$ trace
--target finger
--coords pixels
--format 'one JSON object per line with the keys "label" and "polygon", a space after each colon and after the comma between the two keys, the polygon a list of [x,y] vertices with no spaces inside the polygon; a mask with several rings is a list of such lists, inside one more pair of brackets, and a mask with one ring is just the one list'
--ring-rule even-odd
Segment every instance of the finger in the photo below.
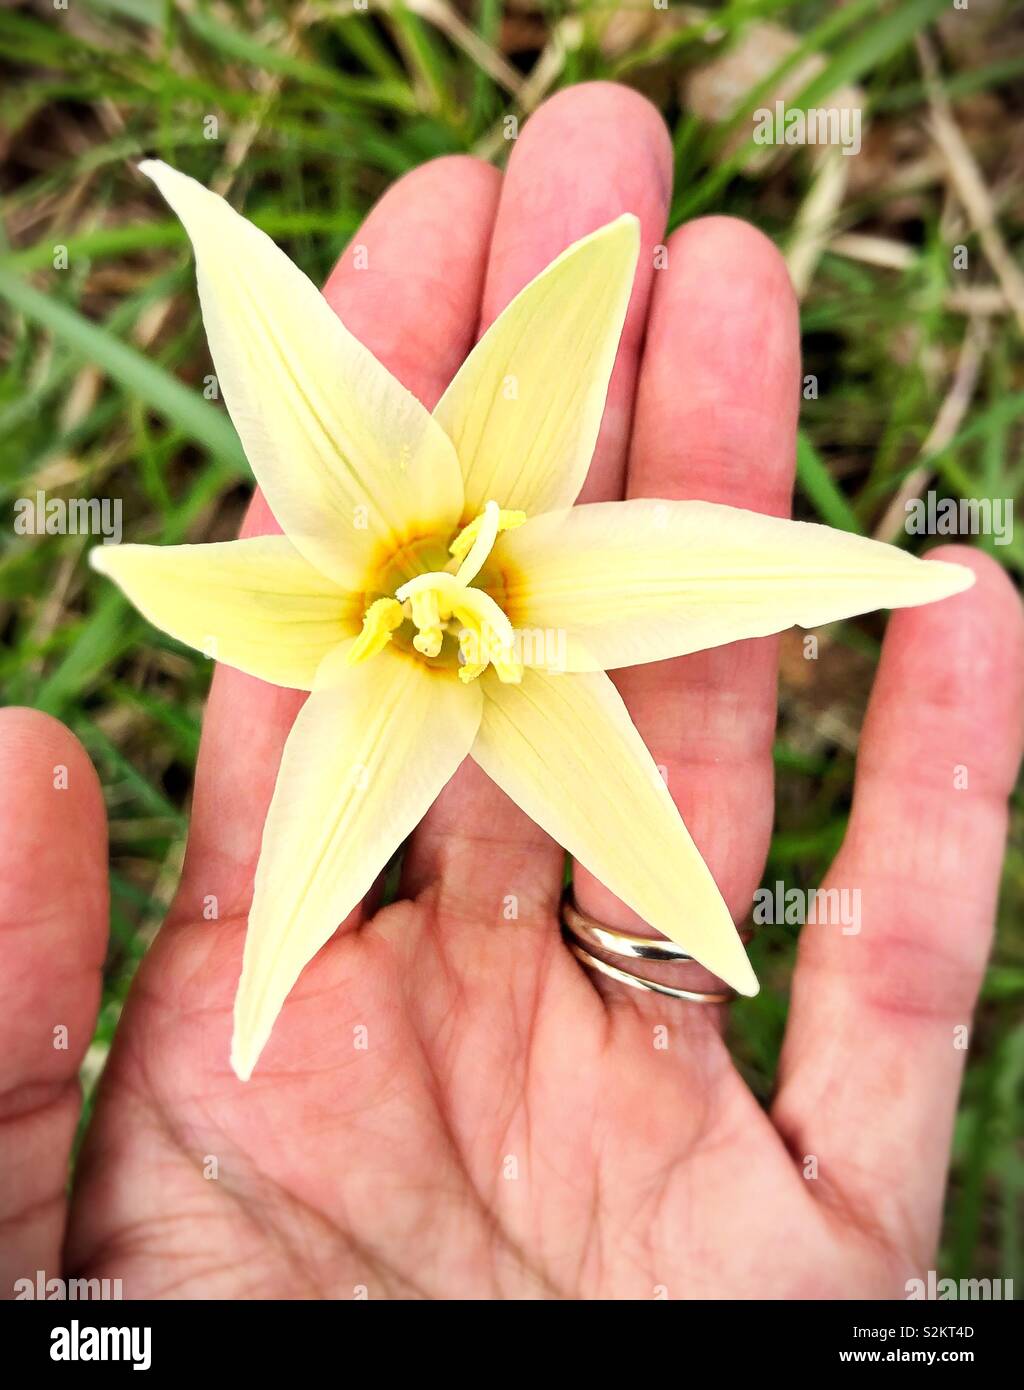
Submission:
{"label": "finger", "polygon": [[947,546],[931,558],[969,564],[978,575],[975,588],[940,603],[893,614],[860,742],[849,832],[825,885],[848,892],[842,926],[806,926],[802,935],[773,1119],[795,1153],[817,1155],[822,1193],[923,1261],[935,1248],[953,1120],[968,1028],[989,950],[1006,832],[1006,798],[1014,783],[1024,737],[1024,616],[1013,587],[995,562],[975,550]]}
{"label": "finger", "polygon": [[[797,306],[782,256],[766,238],[747,223],[715,216],[686,225],[669,238],[667,266],[656,274],[639,387],[627,486],[628,496],[706,500],[778,515],[788,515],[794,469],[799,369]],[[695,841],[737,921],[746,916],[763,867],[772,821],[772,747],[776,705],[777,638],[752,640],[616,673],[616,681]],[[641,930],[640,920],[579,866],[574,871],[575,896],[582,910],[616,927]],[[672,982],[703,989],[710,983],[696,967],[669,967]]]}
{"label": "finger", "polygon": [[669,135],[657,108],[632,89],[598,81],[564,90],[543,104],[525,126],[510,156],[494,230],[483,302],[482,329],[489,325],[517,293],[574,241],[629,211],[637,216],[641,226],[641,249],[631,300],[609,389],[601,432],[581,501],[620,497],[628,449],[634,394],[653,276],[654,250],[664,237],[672,177],[672,155]]}
{"label": "finger", "polygon": [[[501,178],[492,167],[469,157],[449,157],[426,164],[395,184],[376,205],[328,280],[324,294],[350,330],[426,405],[432,408],[472,344],[479,313],[486,257]],[[263,827],[283,747],[304,695],[272,686],[225,667],[218,667],[211,687],[198,763],[188,853],[171,920],[193,920],[202,915],[205,899],[216,897],[221,918],[247,913]],[[262,497],[256,494],[242,535],[264,534],[278,529]]]}
{"label": "finger", "polygon": [[30,709],[6,708],[0,712],[0,1017],[0,1294],[11,1298],[16,1279],[60,1275],[69,1156],[80,1109],[78,1070],[95,1028],[107,934],[106,818],[97,777],[85,752],[63,724]]}
{"label": "finger", "polygon": [[[574,241],[629,211],[641,222],[641,250],[633,292],[610,385],[599,439],[581,501],[620,496],[631,420],[633,395],[651,286],[654,248],[663,238],[671,187],[672,157],[668,132],[656,108],[634,90],[599,81],[574,87],[549,98],[527,122],[510,155],[495,225],[482,308],[481,331],[487,328],[517,293]],[[440,797],[415,836],[407,862],[405,885],[413,893],[436,879],[452,911],[466,900],[500,921],[506,898],[515,897],[520,914],[547,922],[561,883],[562,852],[476,767],[466,763]],[[497,852],[505,868],[495,875],[492,859]]]}

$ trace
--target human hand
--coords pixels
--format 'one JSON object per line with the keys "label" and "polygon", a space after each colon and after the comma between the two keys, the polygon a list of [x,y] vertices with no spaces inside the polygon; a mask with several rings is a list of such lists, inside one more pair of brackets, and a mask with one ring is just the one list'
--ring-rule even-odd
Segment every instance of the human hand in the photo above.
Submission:
{"label": "human hand", "polygon": [[[766,1116],[733,1067],[712,1010],[631,992],[588,976],[564,949],[557,924],[562,853],[470,763],[461,769],[409,843],[399,902],[354,914],[302,974],[254,1077],[243,1087],[227,1066],[231,1011],[260,836],[284,740],[303,697],[220,667],[207,711],[185,872],[171,913],[138,975],[112,1052],[78,1173],[66,1251],[70,1273],[122,1278],[128,1296],[292,1296],[573,1297],[890,1295],[932,1259],[961,1059],[952,1029],[968,1022],[987,953],[1004,833],[1004,803],[1020,752],[1024,643],[1019,604],[1000,571],[978,554],[954,550],[979,576],[970,593],[893,617],[862,741],[855,808],[832,881],[862,888],[864,929],[857,937],[810,929],[802,945],[776,1102]],[[524,129],[505,175],[468,159],[438,160],[387,193],[355,240],[369,248],[369,271],[341,262],[325,292],[346,323],[425,404],[433,406],[484,324],[566,244],[626,210],[641,217],[644,250],[599,445],[582,501],[624,496],[695,497],[784,514],[790,501],[799,369],[796,311],[782,260],[760,233],[726,218],[701,219],[669,238],[669,266],[654,273],[650,247],[662,241],[671,172],[669,143],[656,112],[628,90],[596,84],[556,96]],[[106,927],[102,801],[84,755],[58,725],[25,711],[6,711],[0,724],[6,779],[2,925],[9,995],[0,1024],[0,1086],[7,1123],[4,1281],[61,1266],[66,1160],[77,1107],[73,1077],[92,1028]],[[746,916],[770,839],[776,642],[769,638],[618,673],[618,685],[735,917]],[[578,868],[579,906],[615,926],[635,919]],[[244,533],[273,529],[265,504],[255,499]],[[204,921],[202,901],[215,883],[222,917]],[[69,766],[69,790],[54,794],[52,767]],[[953,790],[954,764],[970,767],[969,790]],[[51,1048],[55,1025],[68,1026],[72,1048]],[[518,898],[518,920],[502,919],[505,895]],[[805,1180],[802,1160],[813,1153],[819,1177]]]}

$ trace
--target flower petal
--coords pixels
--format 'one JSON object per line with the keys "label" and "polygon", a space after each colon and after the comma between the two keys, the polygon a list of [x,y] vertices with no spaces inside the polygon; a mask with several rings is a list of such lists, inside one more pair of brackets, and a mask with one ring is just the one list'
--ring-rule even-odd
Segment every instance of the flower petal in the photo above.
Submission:
{"label": "flower petal", "polygon": [[175,546],[97,545],[90,552],[91,567],[113,579],[142,614],[161,630],[210,657],[275,684],[300,689],[311,689],[323,658],[359,630],[363,597],[344,592],[305,560],[285,536],[268,536],[220,543]]}
{"label": "flower petal", "polygon": [[471,521],[492,498],[504,509],[522,509],[531,515],[573,503],[582,486],[594,451],[632,285],[639,247],[639,222],[628,213],[571,245],[514,298],[478,342],[435,409],[435,416],[455,444],[465,483],[464,521]]}
{"label": "flower petal", "polygon": [[264,830],[235,1009],[232,1066],[242,1080],[248,1079],[290,990],[305,966],[364,896],[394,850],[413,829],[469,751],[480,721],[481,693],[407,655],[390,648],[363,664],[347,666],[342,652],[329,657],[288,738]]}
{"label": "flower petal", "polygon": [[483,769],[529,816],[649,924],[743,994],[756,994],[758,985],[729,912],[620,696],[604,673],[562,676],[528,669],[520,685],[503,685],[488,675],[484,677],[484,716],[471,754]]}
{"label": "flower petal", "polygon": [[604,670],[672,657],[738,640],[775,633],[794,625],[812,627],[878,608],[910,607],[947,597],[971,586],[973,575],[965,566],[922,561],[895,547],[821,525],[791,521],[707,502],[635,500],[586,505],[536,518],[499,537],[488,564],[504,576],[504,606],[516,631],[546,635],[546,641],[524,641],[522,658],[527,664],[556,665],[568,671]]}
{"label": "flower petal", "polygon": [[221,390],[255,475],[281,527],[308,560],[345,587],[362,588],[365,573],[411,539],[427,534],[450,535],[463,507],[461,475],[451,443],[427,411],[344,326],[313,284],[265,234],[234,211],[223,199],[157,160],[139,166],[156,184],[185,227],[195,250],[203,317]]}

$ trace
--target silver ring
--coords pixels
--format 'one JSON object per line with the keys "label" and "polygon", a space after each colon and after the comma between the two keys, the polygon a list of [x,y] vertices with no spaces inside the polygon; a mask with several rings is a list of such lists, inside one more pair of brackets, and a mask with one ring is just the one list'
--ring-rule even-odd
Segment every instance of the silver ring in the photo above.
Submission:
{"label": "silver ring", "polygon": [[690,961],[694,958],[676,944],[664,938],[641,937],[610,928],[581,912],[567,895],[562,902],[562,923],[572,935],[585,943],[597,946],[611,953],[628,958],[664,961]]}
{"label": "silver ring", "polygon": [[725,1004],[735,997],[733,990],[703,991],[675,987],[623,969],[592,954],[586,947],[592,945],[628,959],[683,962],[692,961],[692,957],[676,944],[663,938],[645,938],[611,928],[580,912],[567,891],[562,900],[560,916],[566,943],[574,956],[585,966],[629,987],[698,1004]]}

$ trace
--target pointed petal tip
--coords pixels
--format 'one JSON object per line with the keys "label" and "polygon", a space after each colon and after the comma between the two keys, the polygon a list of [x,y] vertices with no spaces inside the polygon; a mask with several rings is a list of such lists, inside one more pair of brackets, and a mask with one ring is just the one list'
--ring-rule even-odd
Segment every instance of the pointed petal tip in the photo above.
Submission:
{"label": "pointed petal tip", "polygon": [[634,213],[626,212],[598,230],[597,236],[603,233],[619,236],[626,240],[639,252],[641,233],[641,226],[639,218]]}
{"label": "pointed petal tip", "polygon": [[717,966],[713,964],[708,967],[733,990],[738,994],[747,997],[754,997],[760,992],[760,985],[738,933],[735,938],[735,953],[731,952],[727,970],[724,962]]}
{"label": "pointed petal tip", "polygon": [[164,174],[176,172],[162,160],[146,158],[136,164],[137,171],[154,182],[158,184],[160,179]]}
{"label": "pointed petal tip", "polygon": [[145,159],[137,165],[138,171],[152,182],[165,201],[177,214],[177,208],[173,206],[172,193],[184,185],[196,183],[191,178],[163,161],[155,159]]}
{"label": "pointed petal tip", "polygon": [[976,581],[976,573],[968,566],[936,559],[934,565],[936,569],[942,569],[941,578],[937,577],[936,584],[941,591],[940,597],[948,597],[972,588]]}
{"label": "pointed petal tip", "polygon": [[733,986],[739,994],[751,998],[757,996],[760,991],[760,984],[752,969],[747,961],[747,969]]}
{"label": "pointed petal tip", "polygon": [[638,233],[640,229],[640,219],[636,214],[627,211],[622,213],[616,218],[611,221],[607,226],[612,227],[630,228]]}
{"label": "pointed petal tip", "polygon": [[941,552],[934,552],[923,557],[906,557],[912,561],[914,582],[904,593],[903,601],[886,606],[897,607],[918,607],[941,601],[970,589],[976,581],[976,575],[969,566],[940,558]]}
{"label": "pointed petal tip", "polygon": [[193,192],[197,189],[212,198],[217,197],[199,181],[161,160],[155,159],[146,159],[138,163],[137,169],[154,184],[165,200],[177,212],[172,203],[172,193],[181,194],[188,190]]}
{"label": "pointed petal tip", "polygon": [[[234,1001],[230,1057],[230,1065],[238,1080],[243,1083],[250,1080],[269,1039],[274,1024],[280,1011],[280,1004],[270,1017],[269,1026],[265,1023],[266,1011],[266,1001],[261,1002],[255,998],[252,980],[247,978],[244,965]],[[247,941],[252,929],[252,918],[251,913],[247,930]]]}
{"label": "pointed petal tip", "polygon": [[232,1040],[230,1059],[231,1068],[240,1082],[244,1083],[250,1080],[258,1058],[258,1051],[254,1056],[252,1047],[244,1045],[237,1033]]}
{"label": "pointed petal tip", "polygon": [[100,543],[90,548],[87,559],[90,568],[101,574],[109,575],[110,570],[107,552],[118,548]]}
{"label": "pointed petal tip", "polygon": [[626,212],[599,226],[570,245],[564,255],[588,245],[604,242],[619,242],[628,247],[634,256],[639,256],[641,233],[640,219],[633,213]]}

